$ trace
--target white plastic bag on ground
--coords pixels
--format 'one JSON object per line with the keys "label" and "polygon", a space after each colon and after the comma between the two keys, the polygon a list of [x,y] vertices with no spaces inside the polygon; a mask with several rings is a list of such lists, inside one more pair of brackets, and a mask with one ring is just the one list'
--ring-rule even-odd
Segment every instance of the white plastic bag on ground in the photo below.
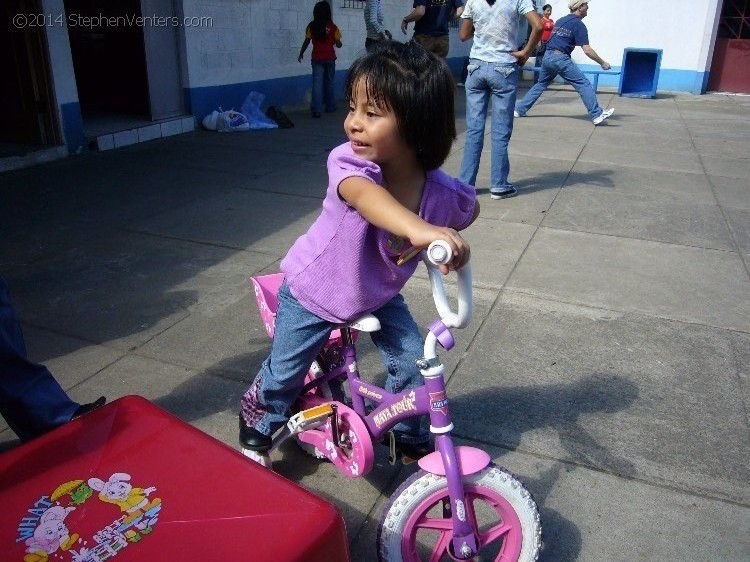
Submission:
{"label": "white plastic bag on ground", "polygon": [[202,126],[206,129],[212,131],[216,131],[218,127],[218,121],[219,111],[215,110],[205,116],[202,121]]}
{"label": "white plastic bag on ground", "polygon": [[234,110],[230,110],[219,113],[217,120],[217,128],[218,132],[231,132],[246,131],[251,128],[246,116],[241,113]]}

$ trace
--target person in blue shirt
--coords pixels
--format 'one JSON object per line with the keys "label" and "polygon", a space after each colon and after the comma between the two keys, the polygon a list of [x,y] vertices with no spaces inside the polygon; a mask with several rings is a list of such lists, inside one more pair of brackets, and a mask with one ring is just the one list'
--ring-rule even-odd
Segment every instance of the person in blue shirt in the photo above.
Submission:
{"label": "person in blue shirt", "polygon": [[446,60],[449,49],[449,22],[455,16],[460,17],[463,10],[463,0],[413,0],[413,10],[403,18],[401,25],[402,33],[407,34],[407,27],[410,22],[415,22],[413,40],[421,45],[427,50]]}
{"label": "person in blue shirt", "polygon": [[581,97],[594,124],[599,125],[614,113],[614,108],[603,109],[598,102],[596,94],[588,79],[572,60],[570,55],[576,46],[580,46],[585,54],[600,65],[603,70],[609,70],[612,66],[599,56],[589,44],[588,31],[582,20],[587,16],[589,1],[584,0],[570,0],[568,4],[571,13],[557,21],[547,45],[538,81],[515,106],[514,117],[523,117],[534,104],[558,74],[575,88]]}

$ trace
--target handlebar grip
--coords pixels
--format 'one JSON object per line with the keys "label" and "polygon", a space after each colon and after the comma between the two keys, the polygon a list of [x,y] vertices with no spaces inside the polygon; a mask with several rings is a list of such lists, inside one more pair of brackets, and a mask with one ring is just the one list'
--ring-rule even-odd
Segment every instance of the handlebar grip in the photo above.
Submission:
{"label": "handlebar grip", "polygon": [[452,250],[449,244],[443,240],[434,240],[428,247],[427,252],[428,260],[435,265],[449,264],[453,257]]}

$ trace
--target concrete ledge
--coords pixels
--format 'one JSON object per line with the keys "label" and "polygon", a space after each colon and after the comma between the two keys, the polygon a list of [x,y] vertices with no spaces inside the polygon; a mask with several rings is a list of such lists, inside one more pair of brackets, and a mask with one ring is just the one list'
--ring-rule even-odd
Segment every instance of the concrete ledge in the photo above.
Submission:
{"label": "concrete ledge", "polygon": [[135,128],[117,132],[98,135],[94,139],[90,139],[90,145],[94,149],[100,151],[104,151],[112,149],[184,133],[195,131],[195,120],[193,116],[181,116],[172,119]]}

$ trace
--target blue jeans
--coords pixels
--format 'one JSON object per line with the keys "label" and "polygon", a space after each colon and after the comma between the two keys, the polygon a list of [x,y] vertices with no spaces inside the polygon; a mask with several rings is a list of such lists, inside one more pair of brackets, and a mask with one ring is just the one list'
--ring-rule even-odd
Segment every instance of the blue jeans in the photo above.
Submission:
{"label": "blue jeans", "polygon": [[322,110],[323,102],[325,102],[325,111],[330,112],[335,111],[335,95],[334,91],[335,81],[335,60],[329,61],[312,61],[312,89],[311,112],[319,114]]}
{"label": "blue jeans", "polygon": [[[335,325],[315,315],[302,306],[294,297],[284,282],[278,293],[279,305],[276,318],[273,344],[270,356],[262,365],[257,378],[242,400],[243,419],[261,432],[269,435],[288,420],[288,411],[299,395],[304,384],[304,378]],[[415,361],[423,355],[423,339],[401,295],[397,295],[374,313],[381,323],[381,329],[371,334],[372,339],[380,352],[387,370],[386,391],[393,393],[423,385],[423,379]],[[420,418],[414,417],[397,424],[394,428],[401,442],[420,443],[429,440],[428,432],[421,427]]]}
{"label": "blue jeans", "polygon": [[466,98],[466,142],[459,176],[460,180],[471,185],[475,185],[484,141],[484,132],[490,95],[492,96],[491,139],[491,188],[502,189],[512,186],[508,180],[510,169],[508,154],[508,146],[513,127],[513,109],[516,99],[518,75],[518,64],[491,63],[471,58],[467,69],[468,73],[465,84]]}
{"label": "blue jeans", "polygon": [[44,365],[35,364],[28,361],[26,348],[21,327],[10,300],[7,283],[0,275],[0,413],[12,429],[22,441],[27,441],[69,421],[73,415],[79,404],[70,399],[67,394]]}
{"label": "blue jeans", "polygon": [[520,102],[516,105],[515,110],[521,115],[525,115],[558,74],[575,88],[586,107],[590,118],[593,119],[599,116],[603,111],[598,102],[596,94],[589,81],[573,61],[570,56],[555,50],[547,50],[544,55],[542,66],[537,83],[529,90]]}

